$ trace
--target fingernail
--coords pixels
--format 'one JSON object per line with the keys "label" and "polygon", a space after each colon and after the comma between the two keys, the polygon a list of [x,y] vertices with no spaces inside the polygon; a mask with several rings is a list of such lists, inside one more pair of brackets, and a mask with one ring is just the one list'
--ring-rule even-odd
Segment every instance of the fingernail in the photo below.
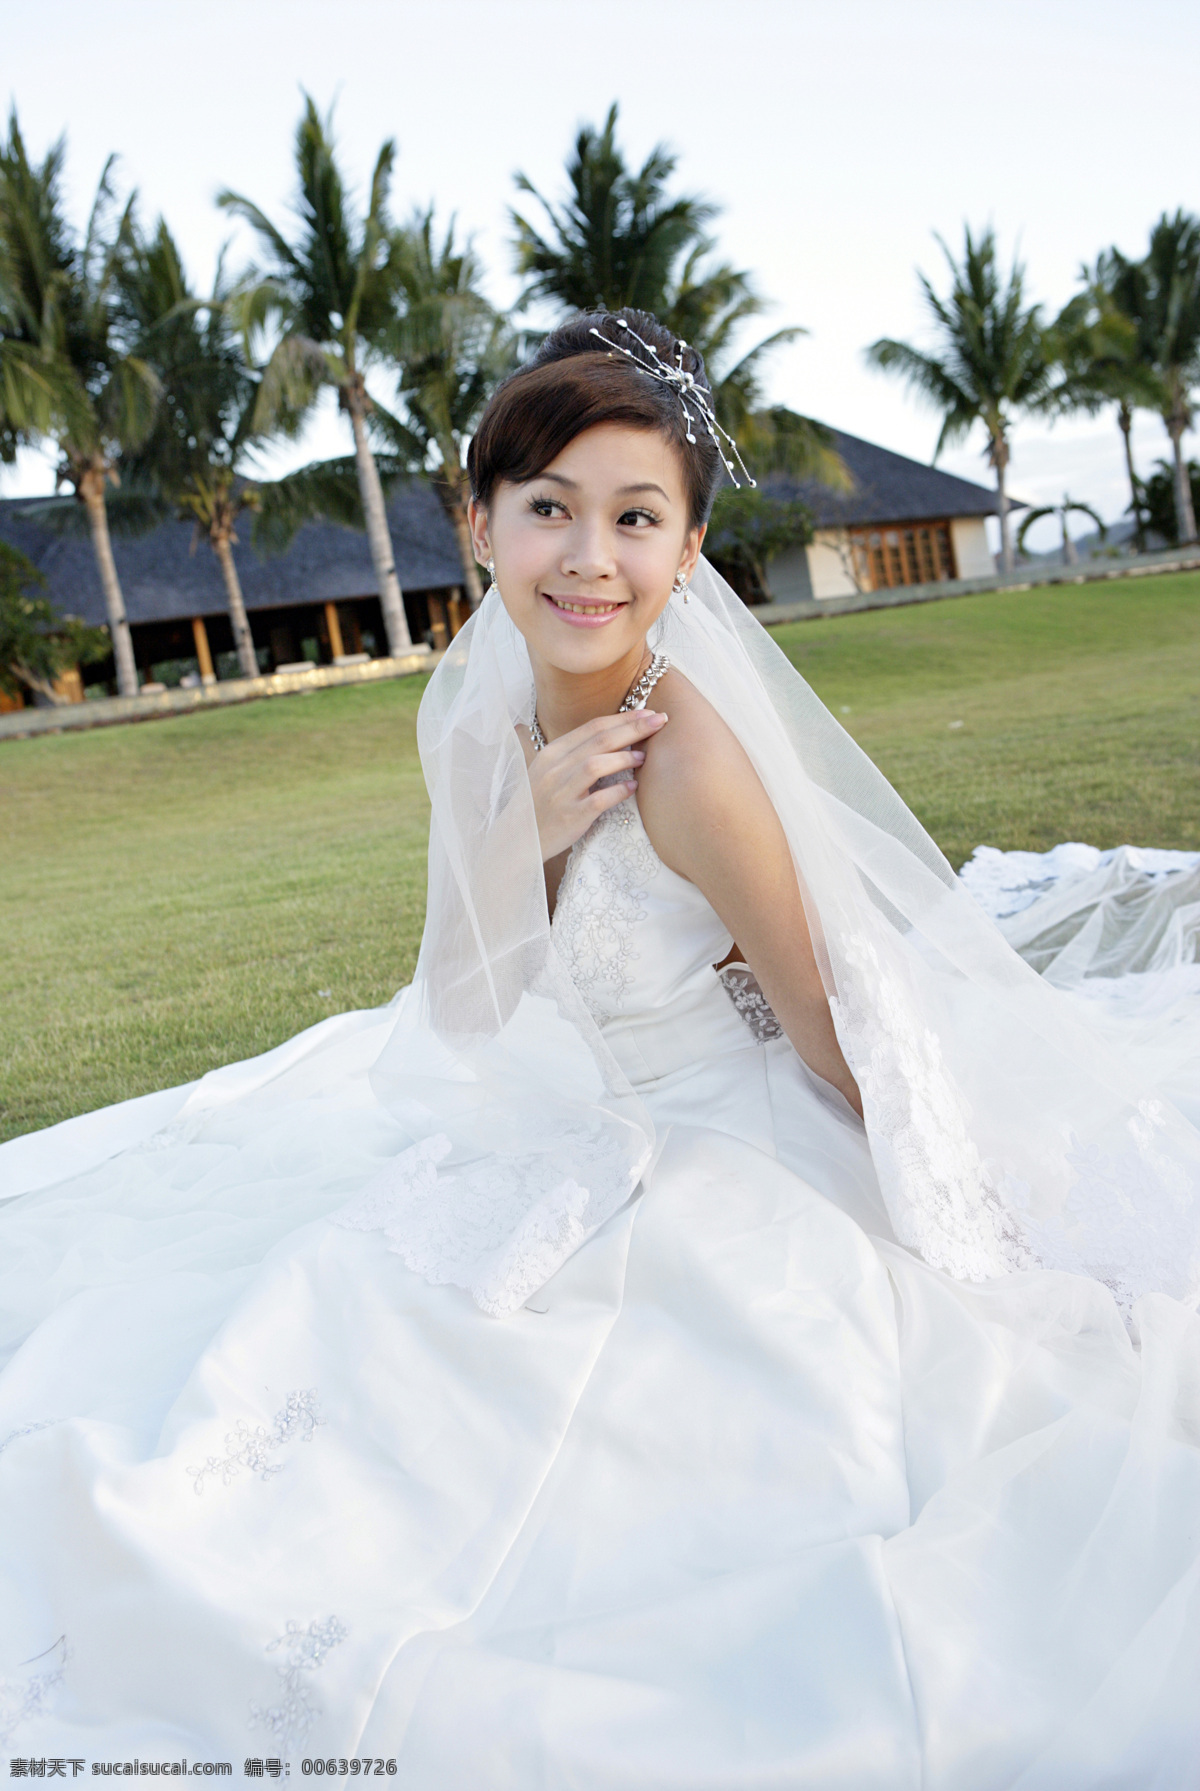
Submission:
{"label": "fingernail", "polygon": [[644,762],[645,758],[644,752],[639,751],[635,751],[632,756],[634,757],[636,763],[640,764]]}

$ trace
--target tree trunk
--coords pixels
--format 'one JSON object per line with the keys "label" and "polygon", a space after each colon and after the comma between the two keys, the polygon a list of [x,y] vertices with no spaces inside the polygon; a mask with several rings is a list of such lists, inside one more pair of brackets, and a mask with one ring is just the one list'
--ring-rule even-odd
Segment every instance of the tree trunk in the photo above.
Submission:
{"label": "tree trunk", "polygon": [[452,499],[451,520],[454,529],[463,571],[465,589],[472,609],[476,608],[482,599],[483,591],[478,564],[475,558],[471,533],[465,510],[457,500]]}
{"label": "tree trunk", "polygon": [[36,674],[20,660],[12,662],[12,672],[33,692],[42,696],[53,706],[61,706],[71,701],[55,689],[53,685]]}
{"label": "tree trunk", "polygon": [[401,588],[395,568],[393,549],[387,522],[382,486],[365,430],[363,395],[352,387],[344,394],[354,436],[357,472],[369,546],[378,584],[390,655],[396,656],[411,650],[412,643],[404,608]]}
{"label": "tree trunk", "polygon": [[1118,422],[1123,438],[1124,452],[1131,493],[1131,508],[1135,523],[1135,543],[1138,553],[1145,551],[1145,530],[1141,496],[1132,454],[1131,435],[1133,417],[1132,408],[1122,401],[1118,409]]}
{"label": "tree trunk", "polygon": [[464,586],[471,609],[477,608],[484,594],[478,563],[475,557],[467,513],[468,485],[458,452],[456,440],[439,437],[437,443],[442,462],[435,482],[454,530],[463,572]]}
{"label": "tree trunk", "polygon": [[1197,538],[1197,528],[1187,468],[1182,449],[1182,440],[1188,422],[1177,407],[1167,419],[1168,432],[1172,443],[1174,463],[1174,494],[1178,541],[1180,545],[1194,543]]}
{"label": "tree trunk", "polygon": [[1068,512],[1064,506],[1061,516],[1063,556],[1064,565],[1073,565],[1077,563],[1078,557],[1072,540],[1069,533],[1069,521]]}
{"label": "tree trunk", "polygon": [[253,640],[231,546],[231,538],[227,530],[219,529],[209,533],[220,566],[226,589],[234,641],[242,674],[248,678],[260,676]]}
{"label": "tree trunk", "polygon": [[94,553],[104,594],[117,677],[118,692],[122,696],[137,696],[139,685],[131,635],[111,545],[105,502],[105,487],[109,469],[103,460],[97,458],[88,464],[78,478],[77,489],[87,513]]}
{"label": "tree trunk", "polygon": [[1002,571],[1011,574],[1015,564],[1009,507],[1006,486],[1006,473],[1008,456],[1006,443],[1001,439],[993,444],[993,463],[995,468],[997,484],[998,512],[1000,522]]}

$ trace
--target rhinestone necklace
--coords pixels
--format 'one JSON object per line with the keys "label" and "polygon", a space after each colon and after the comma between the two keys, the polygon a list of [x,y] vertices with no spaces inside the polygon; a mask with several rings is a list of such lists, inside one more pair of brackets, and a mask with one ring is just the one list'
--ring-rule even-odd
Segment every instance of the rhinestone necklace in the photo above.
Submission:
{"label": "rhinestone necklace", "polygon": [[[669,657],[661,654],[654,654],[648,667],[630,688],[616,713],[630,712],[643,707],[654,688],[671,664]],[[529,730],[535,752],[541,751],[548,743],[538,720],[535,706]]]}

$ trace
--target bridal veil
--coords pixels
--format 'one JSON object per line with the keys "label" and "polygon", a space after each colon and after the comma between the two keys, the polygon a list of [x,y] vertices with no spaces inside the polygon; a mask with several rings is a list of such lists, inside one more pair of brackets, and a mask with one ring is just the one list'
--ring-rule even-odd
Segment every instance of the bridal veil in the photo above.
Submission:
{"label": "bridal veil", "polygon": [[[1151,1058],[1115,1046],[1082,1004],[1038,976],[975,903],[919,822],[715,570],[701,560],[686,605],[673,595],[652,639],[737,733],[785,826],[840,1041],[861,1090],[870,1149],[896,1237],[935,1266],[971,1281],[1040,1266],[1083,1273],[1108,1285],[1124,1307],[1151,1290],[1189,1301],[1200,1291],[1200,1130],[1154,1084]],[[340,1216],[342,1224],[380,1226],[408,1264],[432,1280],[465,1286],[488,1312],[512,1312],[632,1194],[655,1157],[654,1127],[558,959],[549,918],[532,800],[515,721],[529,719],[532,681],[525,645],[493,590],[437,667],[421,707],[418,738],[432,805],[427,921],[417,970],[371,1080],[412,1141]]]}

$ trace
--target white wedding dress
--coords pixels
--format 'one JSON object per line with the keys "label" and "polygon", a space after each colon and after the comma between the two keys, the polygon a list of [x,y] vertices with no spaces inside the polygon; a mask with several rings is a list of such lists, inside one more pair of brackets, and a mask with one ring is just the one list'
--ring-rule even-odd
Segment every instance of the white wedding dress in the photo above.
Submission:
{"label": "white wedding dress", "polygon": [[393,1758],[412,1791],[749,1791],[750,1787],[936,1791],[1185,1790],[1200,1773],[1200,1322],[1182,1303],[1151,1293],[1137,1302],[1135,1343],[1109,1290],[1092,1278],[1038,1268],[976,1283],[955,1280],[895,1242],[862,1126],[837,1093],[805,1071],[745,972],[713,970],[733,943],[698,891],[661,865],[630,801],[599,822],[571,856],[552,925],[559,956],[655,1125],[657,1156],[638,1190],[511,1318],[487,1317],[463,1290],[416,1275],[390,1245],[387,1195],[359,1193],[402,1148],[419,1179],[446,1141],[413,1145],[367,1079],[397,1009],[333,1018],[256,1061],[0,1148],[0,1313],[0,1735],[10,1756],[242,1762],[249,1757]]}

